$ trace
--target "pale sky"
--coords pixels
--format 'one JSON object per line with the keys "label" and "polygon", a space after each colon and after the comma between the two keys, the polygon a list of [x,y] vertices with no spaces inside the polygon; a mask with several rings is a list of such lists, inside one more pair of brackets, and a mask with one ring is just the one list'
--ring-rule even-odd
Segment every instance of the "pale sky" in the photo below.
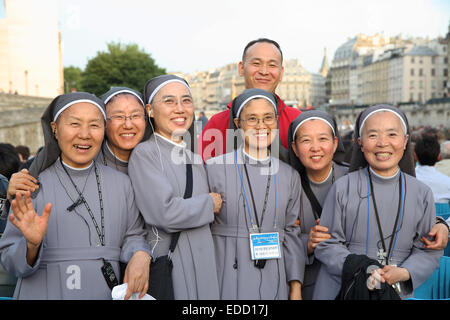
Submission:
{"label": "pale sky", "polygon": [[336,49],[348,39],[360,33],[371,35],[382,32],[386,37],[400,34],[404,37],[417,36],[434,38],[446,35],[450,21],[450,0],[315,0],[221,0],[155,0],[60,0],[60,26],[62,33],[64,66],[72,65],[84,68],[88,60],[96,55],[98,51],[105,51],[107,42],[136,43],[154,58],[157,64],[170,72],[180,71],[187,73],[206,70],[239,61],[244,47],[250,41],[260,37],[275,39],[281,46],[285,59],[297,58],[309,72],[318,72],[326,47],[330,65]]}

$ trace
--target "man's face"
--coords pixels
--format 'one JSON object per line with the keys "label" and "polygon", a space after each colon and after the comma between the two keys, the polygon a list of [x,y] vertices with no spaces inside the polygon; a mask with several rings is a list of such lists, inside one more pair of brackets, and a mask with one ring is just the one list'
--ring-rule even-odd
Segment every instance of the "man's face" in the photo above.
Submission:
{"label": "man's face", "polygon": [[281,54],[275,45],[265,42],[255,43],[255,44],[248,48],[243,61],[239,62],[238,68],[239,72],[239,75],[245,77],[245,85],[246,89],[253,88],[263,89],[270,92],[274,92],[279,83],[282,79],[284,69],[282,65]]}

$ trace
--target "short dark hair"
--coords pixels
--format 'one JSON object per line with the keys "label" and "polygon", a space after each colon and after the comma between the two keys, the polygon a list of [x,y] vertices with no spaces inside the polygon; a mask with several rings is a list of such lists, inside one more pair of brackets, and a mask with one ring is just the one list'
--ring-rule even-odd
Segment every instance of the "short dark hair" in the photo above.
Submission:
{"label": "short dark hair", "polygon": [[27,146],[19,145],[20,146],[16,146],[15,149],[18,153],[22,155],[23,160],[25,161],[29,158],[30,154],[30,150]]}
{"label": "short dark hair", "polygon": [[18,171],[21,163],[19,156],[13,145],[6,143],[0,143],[0,173],[4,176],[9,180],[12,174]]}
{"label": "short dark hair", "polygon": [[245,46],[242,57],[242,61],[244,61],[248,49],[252,46],[257,43],[267,43],[272,44],[279,50],[281,57],[281,64],[283,61],[283,54],[279,44],[275,41],[267,38],[260,38],[251,41]]}
{"label": "short dark hair", "polygon": [[415,142],[414,150],[417,156],[418,161],[420,165],[434,166],[438,160],[438,158],[440,151],[440,146],[436,136],[431,134],[423,134],[420,139]]}

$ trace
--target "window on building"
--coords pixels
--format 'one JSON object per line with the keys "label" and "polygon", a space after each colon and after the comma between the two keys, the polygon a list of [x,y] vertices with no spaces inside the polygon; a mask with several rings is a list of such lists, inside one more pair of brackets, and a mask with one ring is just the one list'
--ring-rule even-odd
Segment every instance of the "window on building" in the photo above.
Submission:
{"label": "window on building", "polygon": [[432,61],[431,59],[432,64],[435,64],[436,57],[432,57]]}
{"label": "window on building", "polygon": [[412,91],[410,94],[410,101],[414,101],[414,94]]}
{"label": "window on building", "polygon": [[412,79],[410,82],[410,89],[413,89],[414,87],[414,82]]}
{"label": "window on building", "polygon": [[419,102],[422,102],[422,93],[420,93],[419,92],[418,97]]}
{"label": "window on building", "polygon": [[414,69],[411,69],[410,71],[410,75],[413,76],[414,76]]}
{"label": "window on building", "polygon": [[448,70],[446,67],[443,71],[443,74],[446,78],[448,75]]}
{"label": "window on building", "polygon": [[431,76],[435,76],[435,70],[433,67],[431,70]]}
{"label": "window on building", "polygon": [[436,88],[435,82],[433,79],[431,82],[431,86],[433,89]]}
{"label": "window on building", "polygon": [[422,65],[423,61],[420,57],[419,62],[420,65],[421,63]]}
{"label": "window on building", "polygon": [[419,88],[422,89],[423,87],[423,82],[421,79],[419,82]]}
{"label": "window on building", "polygon": [[423,76],[423,70],[421,67],[419,70],[419,76]]}
{"label": "window on building", "polygon": [[5,0],[0,0],[0,19],[2,19],[6,18],[6,11]]}
{"label": "window on building", "polygon": [[415,58],[413,57],[411,57],[411,63],[415,63]]}

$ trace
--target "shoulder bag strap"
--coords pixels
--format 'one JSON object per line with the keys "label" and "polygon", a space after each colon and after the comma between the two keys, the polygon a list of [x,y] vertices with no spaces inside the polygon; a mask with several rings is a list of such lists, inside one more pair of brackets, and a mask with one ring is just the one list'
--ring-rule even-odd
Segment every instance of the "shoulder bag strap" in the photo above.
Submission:
{"label": "shoulder bag strap", "polygon": [[[193,186],[193,181],[192,164],[190,163],[186,163],[186,186],[185,193],[183,197],[184,199],[188,199],[192,196]],[[178,241],[179,235],[180,237],[180,232],[177,232],[172,234],[170,247],[169,248],[170,252],[174,251]]]}

